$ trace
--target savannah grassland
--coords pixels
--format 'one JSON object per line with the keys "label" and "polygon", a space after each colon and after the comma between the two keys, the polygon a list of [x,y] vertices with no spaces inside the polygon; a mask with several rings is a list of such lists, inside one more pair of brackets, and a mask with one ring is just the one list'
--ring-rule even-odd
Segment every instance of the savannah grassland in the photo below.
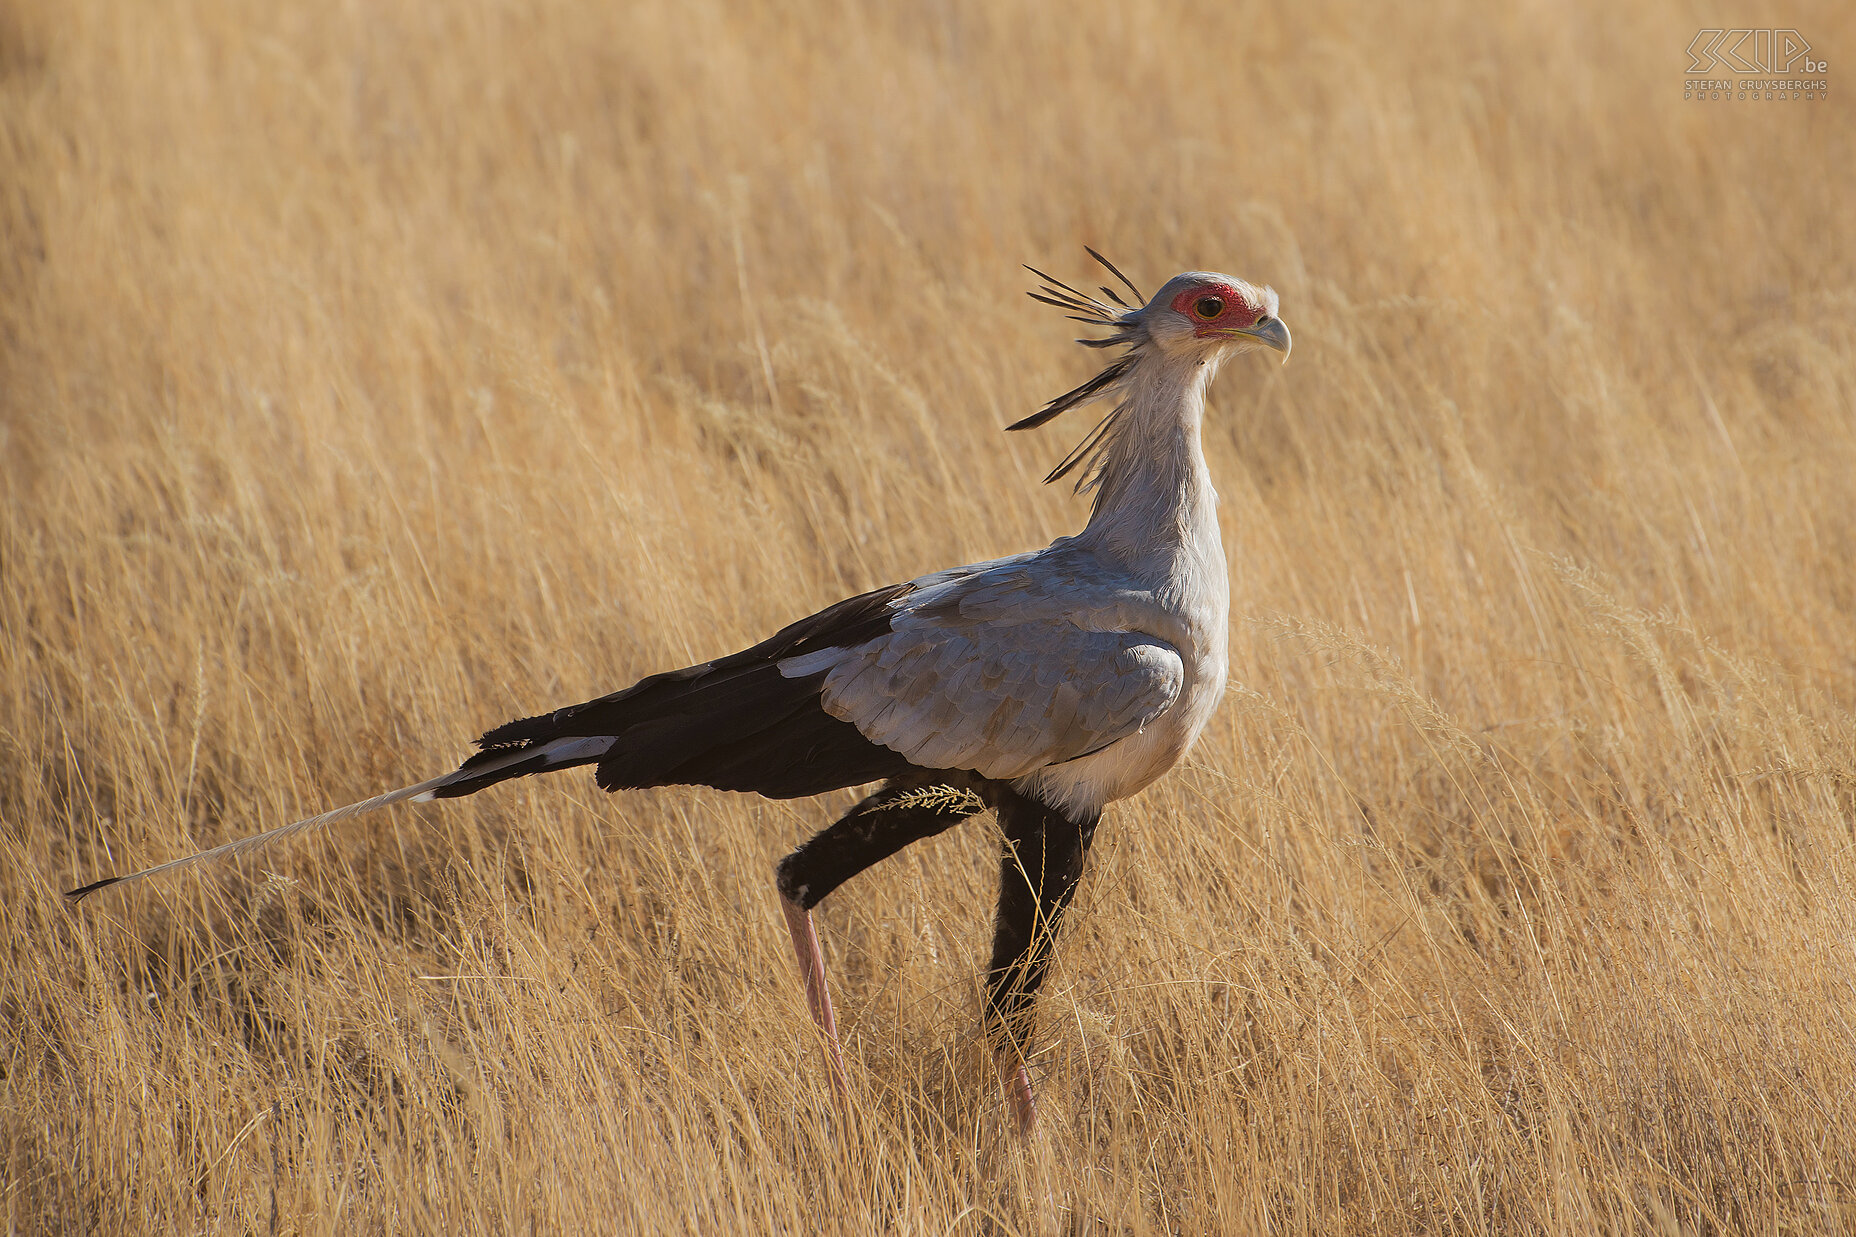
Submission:
{"label": "savannah grassland", "polygon": [[[5,0],[0,19],[0,1207],[7,1233],[1002,1232],[1842,1232],[1856,1229],[1856,133],[1847,98],[1856,19],[1830,4],[1785,17],[1833,62],[1828,102],[1685,104],[1683,47],[1717,16],[1682,4],[1452,7],[1423,22],[1327,4],[907,5]],[[839,596],[1074,531],[1083,502],[1037,480],[1090,421],[1005,437],[1000,427],[1091,372],[1057,313],[1027,301],[1021,260],[1086,280],[1088,242],[1150,289],[1181,268],[1225,269],[1277,287],[1297,348],[1286,368],[1252,358],[1224,372],[1205,429],[1233,574],[1232,689],[1185,766],[1107,817],[1044,1004],[1043,1126],[1025,1146],[1011,1136],[975,1022],[997,861],[989,822],[927,842],[844,888],[819,916],[845,1027],[856,1119],[839,1122],[773,899],[772,863],[852,798],[776,803],[696,789],[603,796],[583,772],[352,823],[240,864],[66,906],[59,891],[444,771],[486,727],[736,648]]]}

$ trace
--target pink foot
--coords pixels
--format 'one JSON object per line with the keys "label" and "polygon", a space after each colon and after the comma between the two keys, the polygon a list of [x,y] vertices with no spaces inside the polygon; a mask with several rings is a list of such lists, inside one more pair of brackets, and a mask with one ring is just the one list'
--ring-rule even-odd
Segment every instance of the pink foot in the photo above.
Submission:
{"label": "pink foot", "polygon": [[1021,1135],[1028,1137],[1035,1130],[1037,1111],[1031,1084],[1025,1065],[1015,1050],[1007,1048],[999,1058],[1000,1073],[1006,1096]]}

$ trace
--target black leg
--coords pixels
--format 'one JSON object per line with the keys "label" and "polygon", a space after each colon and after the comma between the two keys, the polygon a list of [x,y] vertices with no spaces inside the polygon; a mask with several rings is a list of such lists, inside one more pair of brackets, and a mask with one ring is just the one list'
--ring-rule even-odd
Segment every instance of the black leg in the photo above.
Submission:
{"label": "black leg", "polygon": [[1004,840],[1000,896],[993,955],[987,978],[985,1019],[1020,1127],[1028,1133],[1036,1119],[1025,1061],[1034,1037],[1035,998],[1047,972],[1057,927],[1080,879],[1100,813],[1074,818],[1031,799],[1006,791],[997,803]]}
{"label": "black leg", "polygon": [[784,858],[776,869],[778,888],[786,899],[808,912],[849,878],[918,841],[937,835],[985,808],[978,793],[959,779],[945,785],[892,781],[857,804],[846,815]]}

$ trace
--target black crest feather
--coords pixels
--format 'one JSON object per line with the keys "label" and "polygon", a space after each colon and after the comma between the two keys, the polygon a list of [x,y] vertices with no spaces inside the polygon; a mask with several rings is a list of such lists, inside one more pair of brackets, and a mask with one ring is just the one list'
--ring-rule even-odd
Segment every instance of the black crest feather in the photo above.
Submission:
{"label": "black crest feather", "polygon": [[[1085,246],[1085,250],[1091,257],[1105,268],[1125,285],[1135,298],[1136,302],[1142,305],[1146,304],[1148,298],[1111,262],[1091,247]],[[1108,292],[1112,298],[1114,293]]]}
{"label": "black crest feather", "polygon": [[[1040,427],[1065,411],[1113,394],[1137,362],[1147,335],[1140,318],[1147,300],[1131,280],[1093,248],[1085,247],[1088,254],[1123,283],[1136,300],[1132,307],[1107,285],[1099,289],[1109,300],[1099,300],[1034,267],[1025,267],[1044,282],[1040,289],[1026,294],[1034,300],[1069,312],[1069,319],[1113,330],[1107,337],[1078,339],[1077,343],[1096,349],[1124,346],[1130,350],[1108,363],[1089,380],[1055,398],[1037,412],[1006,427],[1010,432]],[[1112,433],[1125,405],[1119,404],[1045,477],[1046,484],[1060,480],[1099,455],[1100,449]],[[1092,465],[1077,482],[1078,492],[1088,488],[1097,471]]]}

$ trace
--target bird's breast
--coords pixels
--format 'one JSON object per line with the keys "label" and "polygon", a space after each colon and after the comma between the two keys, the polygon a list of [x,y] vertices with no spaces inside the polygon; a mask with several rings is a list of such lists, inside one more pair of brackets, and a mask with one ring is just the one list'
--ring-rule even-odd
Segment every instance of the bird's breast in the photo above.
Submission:
{"label": "bird's breast", "polygon": [[1021,788],[1061,808],[1090,811],[1137,793],[1166,773],[1185,755],[1211,718],[1225,690],[1228,669],[1229,587],[1221,543],[1213,520],[1209,537],[1189,538],[1172,557],[1169,569],[1155,582],[1147,621],[1135,624],[1140,630],[1165,640],[1178,650],[1186,676],[1179,696],[1169,708],[1140,731],[1085,757],[1042,769],[1022,780]]}

